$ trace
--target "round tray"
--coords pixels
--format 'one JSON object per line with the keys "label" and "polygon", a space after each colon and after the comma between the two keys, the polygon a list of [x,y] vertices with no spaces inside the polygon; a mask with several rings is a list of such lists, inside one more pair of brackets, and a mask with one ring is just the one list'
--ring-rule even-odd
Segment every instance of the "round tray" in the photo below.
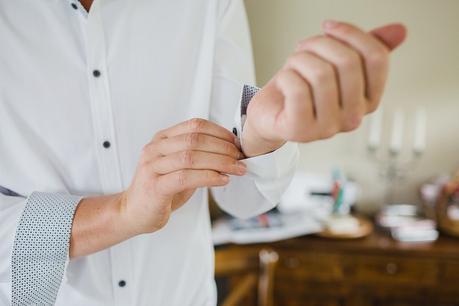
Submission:
{"label": "round tray", "polygon": [[357,219],[359,223],[359,227],[356,231],[352,233],[348,232],[344,233],[338,233],[331,231],[328,229],[323,230],[323,231],[316,234],[317,236],[325,238],[334,239],[356,239],[365,237],[369,235],[373,232],[373,224],[371,221],[364,217],[358,216],[352,216]]}

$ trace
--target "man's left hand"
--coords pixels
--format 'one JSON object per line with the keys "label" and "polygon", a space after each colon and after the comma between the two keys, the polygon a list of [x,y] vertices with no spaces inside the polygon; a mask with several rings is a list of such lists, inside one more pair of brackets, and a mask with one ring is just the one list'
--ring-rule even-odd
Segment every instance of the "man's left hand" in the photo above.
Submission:
{"label": "man's left hand", "polygon": [[352,131],[360,125],[363,116],[376,110],[380,102],[388,72],[389,53],[403,42],[407,33],[405,27],[400,24],[391,24],[366,32],[350,24],[334,21],[326,21],[323,25],[324,35],[320,35],[301,41],[298,45],[294,54],[289,57],[283,67],[252,99],[248,107],[242,138],[243,150],[247,157],[263,154],[277,149],[287,141],[292,141],[304,143],[331,137],[340,132]]}

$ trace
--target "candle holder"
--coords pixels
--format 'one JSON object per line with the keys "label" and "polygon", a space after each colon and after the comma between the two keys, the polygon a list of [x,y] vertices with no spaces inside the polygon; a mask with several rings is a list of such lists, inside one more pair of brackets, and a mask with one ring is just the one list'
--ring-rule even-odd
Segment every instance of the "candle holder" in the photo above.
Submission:
{"label": "candle holder", "polygon": [[393,123],[390,144],[386,150],[382,150],[380,145],[382,126],[382,112],[372,115],[370,124],[368,145],[367,147],[369,156],[377,165],[379,176],[384,180],[384,196],[383,200],[385,205],[395,204],[395,190],[396,186],[401,184],[406,178],[411,170],[415,167],[425,151],[426,123],[426,114],[424,108],[418,108],[415,114],[414,136],[413,147],[410,154],[406,157],[402,158],[403,139],[404,133],[404,118],[402,110],[396,110],[393,114]]}
{"label": "candle holder", "polygon": [[373,161],[377,164],[378,174],[384,183],[384,191],[383,204],[388,205],[395,204],[395,191],[396,187],[402,184],[408,176],[410,171],[412,171],[417,165],[424,152],[414,152],[407,158],[402,160],[400,152],[393,151],[389,149],[385,155],[384,152],[378,152],[378,150],[369,146],[368,149],[368,154]]}

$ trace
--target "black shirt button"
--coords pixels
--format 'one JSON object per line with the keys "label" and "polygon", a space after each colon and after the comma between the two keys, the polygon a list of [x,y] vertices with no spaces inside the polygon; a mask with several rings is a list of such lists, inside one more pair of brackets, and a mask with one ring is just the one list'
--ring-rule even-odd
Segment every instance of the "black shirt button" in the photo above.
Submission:
{"label": "black shirt button", "polygon": [[96,78],[101,76],[101,72],[98,70],[93,70],[93,76],[96,77]]}
{"label": "black shirt button", "polygon": [[126,286],[126,282],[124,280],[120,280],[118,283],[119,287],[125,287]]}
{"label": "black shirt button", "polygon": [[234,127],[232,131],[235,136],[238,136],[237,131],[236,127],[235,129]]}
{"label": "black shirt button", "polygon": [[72,8],[76,10],[78,9],[78,7],[75,3],[71,3]]}
{"label": "black shirt button", "polygon": [[104,141],[103,143],[103,147],[107,149],[110,148],[111,144],[109,141]]}

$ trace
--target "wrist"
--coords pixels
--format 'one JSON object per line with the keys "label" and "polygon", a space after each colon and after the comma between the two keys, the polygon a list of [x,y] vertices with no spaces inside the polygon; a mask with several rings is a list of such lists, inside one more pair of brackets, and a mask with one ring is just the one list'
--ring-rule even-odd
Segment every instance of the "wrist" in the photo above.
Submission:
{"label": "wrist", "polygon": [[287,142],[279,138],[278,140],[268,139],[260,135],[256,130],[251,124],[248,116],[243,128],[242,137],[242,150],[246,157],[252,157],[265,154],[276,150]]}
{"label": "wrist", "polygon": [[142,234],[149,232],[137,225],[141,222],[136,222],[136,220],[133,220],[129,213],[128,204],[128,193],[125,191],[114,195],[115,199],[114,198],[116,209],[116,218],[118,225],[123,233],[127,239]]}
{"label": "wrist", "polygon": [[116,194],[112,195],[107,195],[84,198],[79,204],[76,210],[72,226],[72,234],[71,234],[69,255],[71,258],[80,256],[84,256],[101,250],[133,237],[137,234],[129,227],[129,223],[121,212],[122,210],[122,194]]}

